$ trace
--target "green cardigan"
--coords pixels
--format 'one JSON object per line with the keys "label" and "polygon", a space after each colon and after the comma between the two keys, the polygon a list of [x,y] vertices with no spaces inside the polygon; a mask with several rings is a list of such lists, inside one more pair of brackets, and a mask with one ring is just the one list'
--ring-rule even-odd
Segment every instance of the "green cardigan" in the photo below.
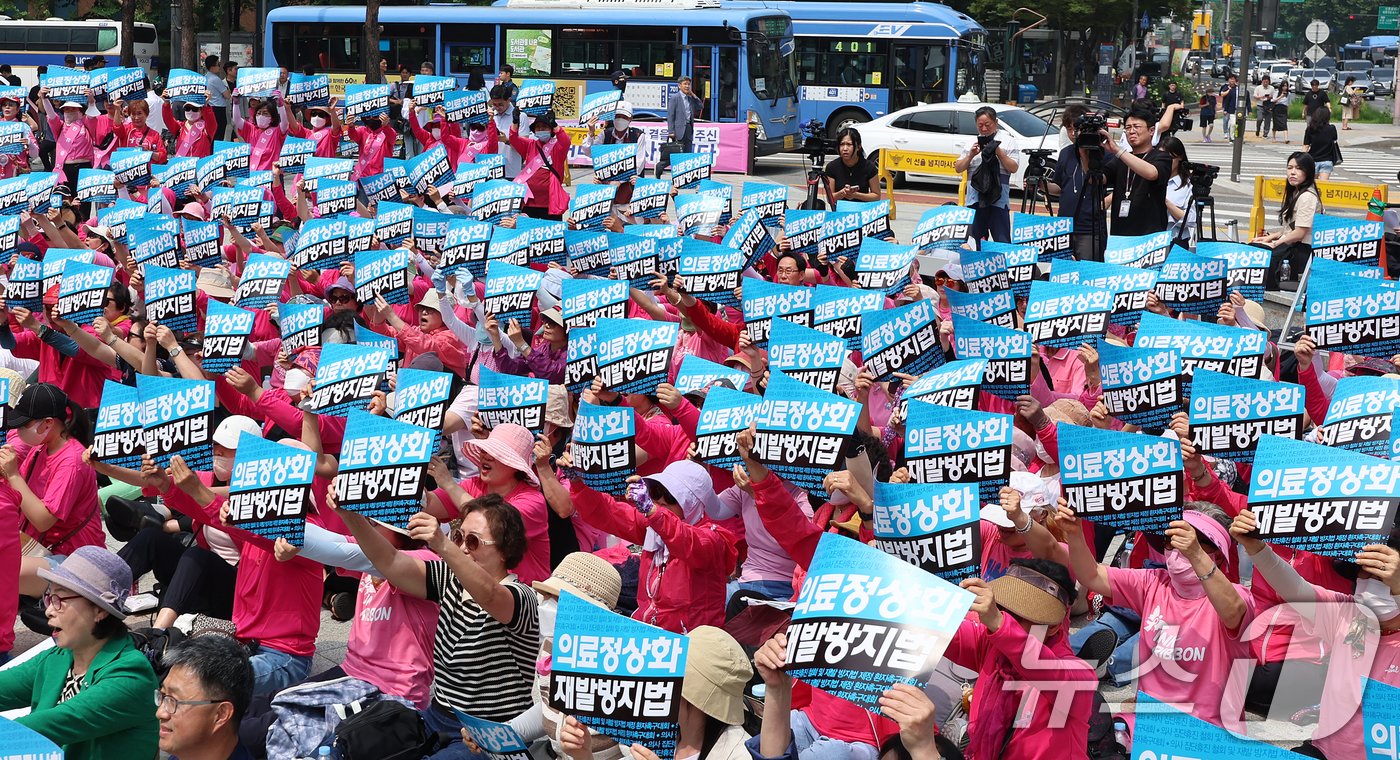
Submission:
{"label": "green cardigan", "polygon": [[58,699],[72,662],[70,650],[54,647],[16,667],[0,672],[0,711],[30,706],[32,712],[16,721],[60,745],[69,760],[150,760],[157,756],[158,730],[153,695],[159,684],[146,657],[133,647],[130,637],[122,634],[109,641],[94,658],[86,676],[87,685],[76,696],[59,705]]}

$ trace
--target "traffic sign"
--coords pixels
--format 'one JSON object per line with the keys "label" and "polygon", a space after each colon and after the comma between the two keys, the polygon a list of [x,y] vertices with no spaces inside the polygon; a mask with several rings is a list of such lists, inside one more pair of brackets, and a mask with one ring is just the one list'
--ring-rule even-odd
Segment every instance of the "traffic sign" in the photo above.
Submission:
{"label": "traffic sign", "polygon": [[1304,54],[1307,59],[1314,65],[1326,55],[1326,51],[1317,45],[1313,45]]}
{"label": "traffic sign", "polygon": [[1380,6],[1378,9],[1378,15],[1377,30],[1395,30],[1400,29],[1400,6]]}
{"label": "traffic sign", "polygon": [[1330,34],[1330,29],[1327,24],[1319,20],[1314,20],[1308,24],[1305,30],[1305,39],[1314,44],[1319,45],[1327,40]]}

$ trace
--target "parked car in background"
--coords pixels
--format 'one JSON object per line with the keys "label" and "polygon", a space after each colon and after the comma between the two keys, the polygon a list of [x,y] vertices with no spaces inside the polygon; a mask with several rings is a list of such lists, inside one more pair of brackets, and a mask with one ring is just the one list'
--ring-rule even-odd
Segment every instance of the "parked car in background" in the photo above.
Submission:
{"label": "parked car in background", "polygon": [[1373,85],[1373,93],[1379,96],[1391,96],[1395,94],[1394,75],[1394,67],[1378,66],[1371,70],[1370,75]]}
{"label": "parked car in background", "polygon": [[1268,72],[1271,80],[1276,86],[1283,81],[1291,79],[1290,72],[1297,67],[1292,62],[1286,61],[1280,61],[1271,64],[1268,69]]}
{"label": "parked car in background", "polygon": [[1337,86],[1339,93],[1345,85],[1346,79],[1354,77],[1355,79],[1351,86],[1363,91],[1362,97],[1367,100],[1374,100],[1377,96],[1374,83],[1370,77],[1369,72],[1352,70],[1353,71],[1339,71],[1338,74],[1339,81]]}
{"label": "parked car in background", "polygon": [[[983,104],[954,102],[917,105],[882,116],[857,127],[864,149],[877,162],[880,149],[904,150],[957,155],[967,149],[977,138],[974,112]],[[998,112],[999,133],[1006,133],[1021,151],[1037,148],[1049,149],[1056,153],[1068,143],[1058,128],[1019,107],[996,104],[991,106]],[[901,178],[918,181],[957,183],[954,179],[905,172]],[[1028,162],[1023,160],[1011,181],[1013,188],[1021,188],[1024,171]]]}

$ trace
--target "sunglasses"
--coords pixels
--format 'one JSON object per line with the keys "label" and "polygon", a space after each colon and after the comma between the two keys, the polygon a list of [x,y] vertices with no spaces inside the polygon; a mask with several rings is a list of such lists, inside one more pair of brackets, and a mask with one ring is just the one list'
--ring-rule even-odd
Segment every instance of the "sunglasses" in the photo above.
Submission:
{"label": "sunglasses", "polygon": [[496,541],[483,538],[478,534],[474,532],[464,532],[459,529],[454,529],[450,535],[451,541],[455,544],[469,552],[475,552],[483,545],[496,545]]}
{"label": "sunglasses", "polygon": [[341,304],[354,302],[355,298],[353,295],[348,294],[344,295],[329,295],[326,300],[332,304]]}

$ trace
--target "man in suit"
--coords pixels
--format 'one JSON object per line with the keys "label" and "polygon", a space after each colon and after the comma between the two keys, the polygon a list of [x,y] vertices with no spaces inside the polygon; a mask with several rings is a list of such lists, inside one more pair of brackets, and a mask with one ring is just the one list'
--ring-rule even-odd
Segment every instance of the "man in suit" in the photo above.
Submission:
{"label": "man in suit", "polygon": [[694,123],[701,110],[702,102],[692,91],[692,82],[690,77],[683,76],[678,81],[679,93],[669,100],[667,108],[667,123],[670,139],[682,145],[685,152],[693,152],[694,134]]}

